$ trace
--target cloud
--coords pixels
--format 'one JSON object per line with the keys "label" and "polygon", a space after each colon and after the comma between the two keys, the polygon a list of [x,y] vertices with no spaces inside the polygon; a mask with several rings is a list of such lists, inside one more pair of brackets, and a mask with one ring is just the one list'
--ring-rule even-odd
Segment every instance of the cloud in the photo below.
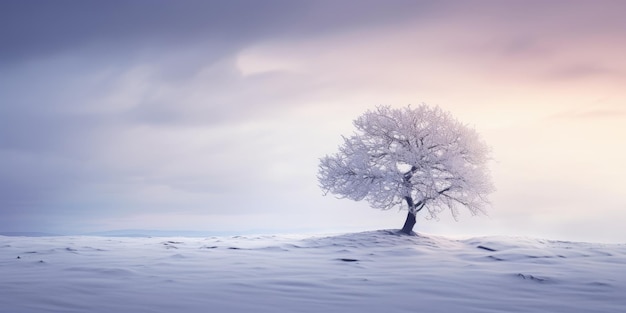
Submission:
{"label": "cloud", "polygon": [[[592,5],[585,2],[527,2],[516,4],[496,2],[382,1],[232,1],[221,3],[198,1],[111,1],[99,3],[5,1],[0,4],[0,167],[0,230],[49,231],[113,228],[117,225],[185,228],[185,220],[194,227],[255,227],[261,224],[277,228],[304,224],[320,228],[344,225],[376,225],[383,220],[393,227],[401,217],[367,211],[367,205],[320,197],[315,178],[318,157],[334,151],[341,137],[352,132],[351,119],[377,104],[403,105],[425,101],[443,106],[462,120],[483,130],[502,158],[504,187],[514,189],[530,160],[543,165],[532,173],[558,178],[568,167],[589,161],[592,153],[569,138],[573,133],[594,143],[589,145],[599,151],[611,150],[615,132],[593,121],[580,127],[579,123],[541,119],[567,111],[573,117],[622,116],[624,63],[623,20],[619,15],[621,4]],[[588,184],[595,184],[622,168],[585,173]],[[502,198],[503,207],[520,200],[507,191]],[[607,99],[603,106],[586,106],[597,99]],[[613,153],[609,163],[621,159],[621,153]],[[524,184],[523,190],[538,191]]]}
{"label": "cloud", "polygon": [[175,3],[164,1],[117,1],[76,3],[72,1],[61,1],[54,3],[35,3],[28,1],[8,1],[2,3],[2,31],[0,35],[4,43],[0,60],[7,61],[70,52],[89,47],[97,47],[111,53],[121,49],[148,47],[156,45],[188,45],[201,40],[217,41],[222,45],[236,45],[260,36],[276,27],[276,21],[283,20],[282,10],[293,13],[302,12],[304,7],[285,1],[269,1],[267,5],[252,1],[234,1],[227,3],[196,1],[180,1]]}
{"label": "cloud", "polygon": [[223,2],[212,2],[189,0],[172,2],[168,1],[116,1],[78,3],[63,0],[53,3],[36,3],[29,1],[4,1],[0,8],[0,34],[3,44],[0,54],[0,62],[5,64],[35,58],[87,49],[102,50],[109,54],[120,53],[128,58],[138,49],[159,49],[164,46],[184,46],[208,44],[213,49],[227,47],[226,52],[249,44],[278,37],[289,38],[315,35],[338,31],[361,25],[372,25],[397,22],[428,11],[433,5],[434,1],[389,1],[383,4],[377,1],[346,1],[339,3],[332,1],[300,2],[275,0],[261,2],[242,0]]}
{"label": "cloud", "polygon": [[601,66],[597,64],[573,64],[559,69],[555,69],[553,73],[551,73],[550,78],[557,80],[570,80],[595,78],[600,77],[604,77],[608,79],[624,79],[626,76],[621,73],[617,70]]}
{"label": "cloud", "polygon": [[[299,182],[290,182],[292,168],[298,164],[294,150],[307,151],[307,130],[298,117],[290,116],[289,104],[296,103],[299,86],[292,86],[287,76],[245,77],[239,73],[232,58],[200,69],[199,74],[177,81],[162,79],[159,65],[140,65],[123,69],[107,70],[95,65],[78,68],[59,66],[65,63],[54,60],[39,63],[45,71],[22,71],[13,85],[29,87],[15,89],[5,85],[1,144],[0,165],[4,174],[0,179],[3,193],[3,214],[7,216],[5,227],[42,228],[76,224],[76,220],[97,220],[115,215],[118,220],[137,215],[175,210],[179,214],[193,214],[220,215],[246,212],[273,211],[265,206],[233,201],[244,191],[245,195],[267,205],[277,202],[281,195],[296,196]],[[35,214],[54,217],[31,220]],[[298,168],[299,171],[315,171],[309,168]],[[69,76],[56,77],[62,71]],[[314,184],[314,179],[307,177],[306,181]],[[30,88],[37,90],[37,94],[29,93]]]}

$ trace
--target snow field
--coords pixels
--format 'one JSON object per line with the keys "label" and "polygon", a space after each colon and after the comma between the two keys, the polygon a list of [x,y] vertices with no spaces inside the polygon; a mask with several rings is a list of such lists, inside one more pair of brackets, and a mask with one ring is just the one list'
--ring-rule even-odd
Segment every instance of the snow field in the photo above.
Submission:
{"label": "snow field", "polygon": [[626,246],[540,240],[524,238],[495,237],[458,240],[423,235],[414,237],[396,235],[391,231],[368,232],[330,236],[265,236],[189,238],[27,237],[0,237],[0,312],[24,313],[33,312],[323,312],[626,312]]}

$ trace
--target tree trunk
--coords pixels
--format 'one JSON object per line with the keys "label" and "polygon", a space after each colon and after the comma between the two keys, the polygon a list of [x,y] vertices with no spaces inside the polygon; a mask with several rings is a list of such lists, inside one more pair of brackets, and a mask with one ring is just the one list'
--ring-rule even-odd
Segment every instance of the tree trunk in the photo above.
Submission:
{"label": "tree trunk", "polygon": [[413,228],[416,222],[416,217],[414,213],[412,213],[409,209],[406,220],[402,229],[401,228],[401,232],[406,234],[409,235],[413,234]]}

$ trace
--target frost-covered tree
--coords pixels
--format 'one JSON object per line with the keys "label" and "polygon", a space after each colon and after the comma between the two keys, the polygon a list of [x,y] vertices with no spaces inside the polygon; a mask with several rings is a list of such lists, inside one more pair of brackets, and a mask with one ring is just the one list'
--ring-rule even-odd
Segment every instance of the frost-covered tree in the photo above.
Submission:
{"label": "frost-covered tree", "polygon": [[448,209],[456,220],[459,213],[459,207],[465,207],[474,215],[485,213],[486,197],[493,189],[487,165],[489,149],[475,130],[461,123],[439,107],[423,104],[415,108],[394,109],[388,106],[380,106],[372,111],[368,111],[354,121],[356,131],[351,137],[345,137],[338,153],[321,158],[319,168],[318,179],[324,194],[331,193],[340,197],[359,201],[365,199],[375,208],[386,210],[396,207],[409,209],[402,233],[411,234],[416,221],[416,213],[424,209],[428,213],[427,217],[436,219],[438,214]]}

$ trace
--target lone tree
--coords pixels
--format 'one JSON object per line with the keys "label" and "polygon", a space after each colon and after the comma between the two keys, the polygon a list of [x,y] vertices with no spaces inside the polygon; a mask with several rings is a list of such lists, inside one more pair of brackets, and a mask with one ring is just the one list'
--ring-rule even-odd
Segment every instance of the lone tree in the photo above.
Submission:
{"label": "lone tree", "polygon": [[422,104],[415,108],[394,109],[388,106],[380,106],[372,111],[368,111],[353,122],[357,130],[351,137],[345,137],[338,153],[320,158],[318,179],[324,194],[333,193],[340,197],[359,201],[365,199],[375,208],[386,210],[396,207],[403,208],[405,203],[408,210],[407,218],[401,231],[410,235],[416,222],[416,213],[424,209],[428,212],[427,218],[437,219],[437,215],[445,210],[449,210],[454,218],[458,218],[458,207],[465,207],[474,215],[485,213],[486,197],[493,189],[487,166],[489,149],[475,130],[461,123],[439,107]]}

